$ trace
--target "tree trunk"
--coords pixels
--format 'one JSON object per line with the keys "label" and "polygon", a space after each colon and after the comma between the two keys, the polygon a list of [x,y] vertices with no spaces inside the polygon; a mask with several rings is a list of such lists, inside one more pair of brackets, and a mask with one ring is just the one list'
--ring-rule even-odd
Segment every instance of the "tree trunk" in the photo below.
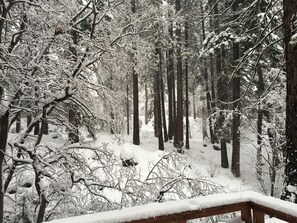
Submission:
{"label": "tree trunk", "polygon": [[[175,101],[174,99],[175,97],[174,73],[174,53],[173,48],[174,47],[170,46],[168,51],[167,58],[167,76],[168,96],[168,137],[171,141],[172,139],[174,134],[175,110]],[[171,23],[169,30],[170,36],[172,40],[173,38],[173,28]]]}
{"label": "tree trunk", "polygon": [[[38,211],[36,223],[40,223],[44,221],[43,220],[45,213],[46,208],[48,203],[45,192],[42,187],[41,180],[41,174],[36,164],[37,161],[38,163],[38,159],[36,159],[36,156],[32,154],[30,158],[33,160],[33,167],[35,174],[35,186],[37,193],[39,197],[39,209]],[[37,147],[40,143],[43,135],[44,134],[46,119],[47,111],[45,107],[43,110],[42,117],[41,126],[39,134],[34,147],[37,148]],[[78,120],[77,117],[76,120]]]}
{"label": "tree trunk", "polygon": [[[177,47],[176,51],[177,63],[177,106],[176,121],[175,130],[174,145],[177,149],[178,152],[182,153],[182,148],[184,144],[183,135],[183,84],[182,69],[182,65],[181,44],[181,27],[177,27],[176,29]],[[180,0],[176,0],[176,13],[180,12],[181,8],[181,4]]]}
{"label": "tree trunk", "polygon": [[193,102],[193,117],[195,121],[197,117],[196,112],[196,97],[195,99],[196,95],[195,97],[195,92],[194,90],[192,94]]}
{"label": "tree trunk", "polygon": [[203,141],[205,144],[205,140],[209,138],[208,136],[207,127],[207,111],[205,103],[205,98],[203,98],[205,97],[201,98],[202,102],[202,127]]}
{"label": "tree trunk", "polygon": [[[3,181],[4,179],[2,166],[3,160],[1,161],[0,159],[1,164],[0,162],[0,188],[1,186],[0,191],[0,223],[3,223],[4,211],[4,194]],[[1,153],[0,155],[1,156]],[[0,158],[1,160],[1,157]]]}
{"label": "tree trunk", "polygon": [[48,202],[47,201],[44,195],[42,193],[40,199],[40,204],[37,217],[36,223],[40,223],[44,221],[43,220],[45,212],[47,205]]}
{"label": "tree trunk", "polygon": [[[210,82],[211,100],[211,113],[212,115],[215,111],[217,107],[217,102],[216,104],[217,99],[215,90],[216,86],[216,84],[214,72],[214,60],[212,55],[210,55],[210,59],[209,63],[210,73],[209,71],[210,77]],[[216,144],[220,143],[219,142],[218,135],[217,136],[218,129],[218,125],[216,121],[213,124],[212,120],[210,124],[212,127],[213,137],[212,144],[214,144],[213,147],[215,150],[219,150],[220,149]],[[210,21],[209,21],[211,29],[213,29],[214,25],[212,24],[214,23],[212,17],[210,17]]]}
{"label": "tree trunk", "polygon": [[264,82],[262,69],[260,64],[257,68],[258,78],[258,84],[257,88],[258,98],[260,104],[259,105],[257,117],[257,160],[256,166],[257,176],[260,181],[261,180],[262,172],[262,137],[263,115],[261,99],[262,95],[264,92]]}
{"label": "tree trunk", "polygon": [[[274,196],[275,186],[276,177],[276,173],[279,163],[280,163],[278,155],[278,151],[276,137],[276,130],[273,128],[268,128],[267,132],[268,134],[269,142],[271,147],[272,153],[271,161],[269,169],[270,181],[271,183],[270,196]],[[271,117],[269,117],[269,122],[272,122]],[[270,115],[273,116],[273,114]]]}
{"label": "tree trunk", "polygon": [[147,125],[149,121],[148,108],[148,100],[149,102],[148,91],[147,81],[146,79],[144,85],[145,83],[145,124]]}
{"label": "tree trunk", "polygon": [[77,107],[75,105],[71,104],[69,106],[69,123],[70,127],[68,135],[68,138],[69,142],[74,143],[80,142],[79,141],[79,133],[78,124],[79,126],[78,118],[79,112],[78,114]]}
{"label": "tree trunk", "polygon": [[[9,110],[7,110],[0,118],[0,223],[4,222],[3,221],[4,201],[4,195],[3,178],[4,178],[3,174],[3,170],[2,168],[6,150],[6,146],[7,142],[9,126],[8,127],[9,121]],[[0,106],[1,106],[3,110],[5,109],[1,104]]]}
{"label": "tree trunk", "polygon": [[[226,135],[228,130],[226,128],[224,123],[225,121],[225,117],[224,112],[226,108],[225,107],[226,97],[226,93],[224,87],[224,80],[222,79],[226,78],[222,76],[225,74],[221,74],[219,79],[218,82],[218,95],[220,108],[219,115],[218,125],[219,125],[218,130],[220,135],[220,139],[221,159],[221,166],[224,168],[228,168],[229,166],[228,158],[227,154],[227,150]],[[217,57],[217,60],[220,60],[220,57]]]}
{"label": "tree trunk", "polygon": [[[190,149],[189,136],[190,127],[189,122],[189,94],[188,77],[188,72],[189,60],[188,55],[186,55],[185,62],[185,89],[186,98],[185,100],[186,124],[186,134],[185,147],[186,149]],[[185,23],[185,46],[186,50],[188,50],[189,44],[189,25],[187,21]]]}
{"label": "tree trunk", "polygon": [[16,119],[16,133],[20,133],[21,131],[21,118],[20,113],[18,113]]}
{"label": "tree trunk", "polygon": [[45,125],[44,134],[47,135],[49,134],[49,124],[48,123],[47,118],[46,116]]}
{"label": "tree trunk", "polygon": [[[211,77],[210,84],[210,91],[209,96],[211,96],[210,102],[210,115],[213,115],[217,107],[215,89],[216,82],[215,81],[214,73],[213,60],[212,55],[210,58],[209,68],[210,66],[210,79]],[[220,149],[214,144],[217,144],[219,143],[218,134],[217,136],[218,129],[218,125],[216,121],[214,123],[212,119],[213,117],[210,116],[210,123],[209,123],[212,134],[213,132],[213,136],[211,142],[211,143],[215,145],[212,147],[216,150]]]}
{"label": "tree trunk", "polygon": [[[47,115],[45,117],[45,122],[44,126],[45,124],[44,129],[44,134],[47,135],[49,134],[49,125]],[[44,98],[47,98],[45,96],[44,94]]]}
{"label": "tree trunk", "polygon": [[[13,176],[17,167],[19,162],[17,161],[13,161],[10,167],[10,169],[7,175],[6,174],[6,178],[4,184],[4,192],[5,194],[7,190],[10,183],[13,178]],[[17,158],[20,159],[22,155],[22,151],[19,149],[17,153]]]}
{"label": "tree trunk", "polygon": [[[44,221],[43,220],[46,208],[48,202],[47,201],[44,193],[45,193],[42,189],[40,185],[41,178],[40,174],[41,175],[34,164],[33,165],[33,166],[35,174],[35,185],[37,193],[39,196],[39,207],[37,217],[36,223],[40,223]],[[35,160],[34,162],[36,162]]]}
{"label": "tree trunk", "polygon": [[[39,90],[37,86],[36,85],[34,90],[35,92],[35,98],[36,102],[35,103],[36,109],[38,108],[38,104]],[[37,121],[34,127],[34,135],[38,135],[40,130],[40,123],[41,122]]]}
{"label": "tree trunk", "polygon": [[[202,70],[203,72],[204,82],[205,86],[206,102],[206,115],[209,119],[209,127],[210,139],[212,144],[216,143],[217,139],[215,137],[213,125],[212,118],[210,117],[212,108],[211,105],[211,93],[209,87],[209,76],[207,67],[207,63],[205,59],[204,59],[202,64],[203,68]],[[202,40],[203,42],[206,38],[205,29],[205,22],[206,21],[202,20]],[[201,3],[201,10],[203,13],[203,6]]]}
{"label": "tree trunk", "polygon": [[290,42],[293,35],[297,32],[292,28],[295,27],[293,23],[296,17],[297,9],[297,2],[294,0],[283,0],[284,18],[284,26],[285,36],[284,40],[285,44],[285,55],[287,78],[287,86],[286,109],[286,146],[285,153],[286,157],[285,176],[285,184],[286,186],[283,193],[282,198],[297,203],[297,197],[296,193],[291,188],[297,188],[297,118],[296,114],[297,108],[297,90],[296,92],[297,84],[297,50],[296,43],[292,44]]}
{"label": "tree trunk", "polygon": [[38,135],[40,130],[40,122],[39,121],[37,122],[36,123],[34,127],[34,135]]}
{"label": "tree trunk", "polygon": [[172,100],[173,108],[173,134],[175,138],[176,127],[177,115],[176,97],[176,85],[175,76],[177,75],[173,75],[172,80],[172,87],[173,85],[172,92],[172,98],[173,102]]}
{"label": "tree trunk", "polygon": [[[232,130],[233,128],[232,135],[232,165],[231,170],[234,176],[236,177],[240,177],[240,75],[239,71],[235,71],[235,73],[232,78],[233,94],[233,111]],[[240,57],[240,47],[238,42],[234,42],[233,45],[233,55],[234,67],[236,67],[236,63],[237,63]],[[234,13],[238,10],[238,0],[236,0],[232,7]]]}
{"label": "tree trunk", "polygon": [[140,141],[139,132],[140,131],[139,126],[139,105],[138,88],[138,75],[134,66],[133,71],[133,144],[136,145],[140,145]]}
{"label": "tree trunk", "polygon": [[165,107],[164,90],[164,83],[163,79],[162,64],[162,55],[160,51],[160,65],[159,65],[161,70],[159,71],[161,72],[160,75],[160,79],[161,95],[162,112],[162,118],[164,134],[164,141],[167,142],[168,140],[167,128],[166,121],[166,114]]}
{"label": "tree trunk", "polygon": [[[140,145],[140,138],[139,133],[140,129],[139,124],[139,99],[138,80],[138,74],[136,70],[136,59],[133,51],[133,54],[132,56],[134,64],[133,69],[133,144],[136,145]],[[136,5],[135,0],[131,0],[131,7],[132,13],[136,13]],[[136,50],[135,46],[134,48],[133,46],[132,48],[134,52]]]}
{"label": "tree trunk", "polygon": [[27,127],[29,127],[29,126],[32,121],[32,115],[31,114],[27,114]]}
{"label": "tree trunk", "polygon": [[162,69],[161,64],[161,52],[160,48],[157,48],[156,50],[156,54],[159,57],[158,70],[155,74],[155,101],[155,107],[156,105],[155,112],[156,122],[155,124],[157,125],[158,131],[157,135],[159,144],[159,150],[164,150],[164,145],[162,127],[162,120],[161,101],[161,78],[162,72],[161,74]]}
{"label": "tree trunk", "polygon": [[206,99],[206,109],[207,107],[206,114],[207,115],[209,122],[209,127],[210,139],[212,144],[217,143],[217,138],[215,132],[214,134],[214,129],[213,124],[212,117],[209,116],[212,114],[212,107],[211,96],[209,86],[209,80],[208,75],[207,64],[208,63],[204,62],[204,79],[205,83]]}
{"label": "tree trunk", "polygon": [[115,117],[113,116],[115,116],[113,110],[112,112],[113,108],[111,108],[110,117],[111,120],[110,125],[110,134],[114,134],[115,133],[114,128],[114,121]]}
{"label": "tree trunk", "polygon": [[157,105],[158,107],[157,102],[158,100],[156,90],[157,90],[156,85],[157,84],[156,81],[156,77],[154,77],[154,135],[157,139],[158,138],[160,130],[159,131],[158,120],[158,114]]}
{"label": "tree trunk", "polygon": [[[225,117],[224,112],[225,108],[226,96],[226,90],[224,85],[225,81],[224,82],[225,77],[223,72],[222,71],[222,62],[221,49],[217,48],[215,49],[216,67],[216,71],[217,75],[219,75],[218,79],[217,88],[219,102],[218,103],[219,107],[218,128],[217,135],[220,135],[220,139],[221,159],[221,166],[224,168],[228,168],[229,166],[228,158],[227,154],[226,135],[226,128],[224,127]],[[219,34],[219,20],[217,16],[216,17],[214,21],[215,31],[218,36]],[[217,15],[219,14],[218,8],[218,4],[214,4],[214,14]]]}
{"label": "tree trunk", "polygon": [[[68,138],[69,142],[74,143],[80,142],[79,141],[79,122],[78,117],[79,119],[79,114],[77,106],[70,102],[69,107],[69,118],[68,116],[70,128],[68,134]],[[79,35],[77,31],[76,30],[72,30],[71,32],[72,42],[73,40],[73,45],[69,47],[69,51],[71,54],[71,60],[73,60],[73,62],[77,62],[78,58],[76,46],[78,45],[79,39]]]}
{"label": "tree trunk", "polygon": [[127,83],[126,90],[126,107],[127,123],[127,135],[131,134],[130,133],[129,131],[130,127],[130,114],[129,110],[130,112],[129,106],[130,108],[129,101],[129,87]]}

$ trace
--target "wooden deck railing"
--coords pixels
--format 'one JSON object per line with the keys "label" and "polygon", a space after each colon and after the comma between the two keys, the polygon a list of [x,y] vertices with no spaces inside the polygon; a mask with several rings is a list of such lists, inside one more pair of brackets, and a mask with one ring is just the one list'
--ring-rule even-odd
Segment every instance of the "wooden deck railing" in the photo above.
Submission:
{"label": "wooden deck railing", "polygon": [[186,200],[151,204],[118,210],[105,212],[94,214],[74,217],[66,219],[53,220],[52,223],[129,223],[185,223],[189,220],[235,212],[241,212],[241,219],[247,223],[265,223],[265,214],[291,223],[297,223],[297,204],[284,201],[252,192],[243,192],[241,193],[219,194]]}
{"label": "wooden deck railing", "polygon": [[185,223],[189,220],[218,215],[230,213],[240,211],[241,213],[241,219],[247,223],[265,223],[265,214],[291,223],[297,223],[297,208],[296,211],[296,216],[288,214],[278,210],[251,202],[244,202],[242,203],[237,203],[228,205],[224,205],[216,207],[207,208],[199,210],[188,211],[184,212],[161,216],[152,217],[147,219],[143,219],[128,221],[126,222],[133,223]]}

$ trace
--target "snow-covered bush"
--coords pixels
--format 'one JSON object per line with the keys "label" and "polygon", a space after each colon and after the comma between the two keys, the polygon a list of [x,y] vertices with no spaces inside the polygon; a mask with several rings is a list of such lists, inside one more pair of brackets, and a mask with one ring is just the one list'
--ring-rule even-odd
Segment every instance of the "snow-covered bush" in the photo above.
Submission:
{"label": "snow-covered bush", "polygon": [[36,192],[34,174],[38,174],[41,180],[38,184],[46,200],[45,220],[89,213],[104,211],[154,202],[162,202],[170,200],[174,200],[190,198],[224,191],[224,188],[202,177],[194,176],[192,172],[191,167],[184,156],[175,152],[170,153],[166,152],[158,153],[156,159],[150,163],[149,168],[144,168],[144,165],[139,165],[128,167],[123,167],[121,158],[115,154],[113,149],[105,143],[100,146],[90,146],[82,144],[78,144],[59,146],[52,144],[43,145],[41,144],[33,155],[29,147],[24,145],[17,145],[26,159],[27,163],[20,164],[16,170],[13,182],[8,189],[8,194],[5,200],[6,205],[7,221],[11,221],[15,222],[22,216],[26,215],[28,219],[36,219],[36,210],[40,204],[39,201],[39,196]]}

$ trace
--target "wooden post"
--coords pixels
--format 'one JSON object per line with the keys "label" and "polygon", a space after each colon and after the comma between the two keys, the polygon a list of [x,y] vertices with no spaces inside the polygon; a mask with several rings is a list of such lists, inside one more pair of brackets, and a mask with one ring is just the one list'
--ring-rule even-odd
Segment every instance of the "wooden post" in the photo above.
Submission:
{"label": "wooden post", "polygon": [[247,208],[243,208],[241,211],[241,220],[245,221],[247,223],[252,223],[251,208],[249,207],[245,207]]}
{"label": "wooden post", "polygon": [[265,222],[264,217],[264,213],[261,212],[254,209],[253,210],[253,223],[263,223]]}

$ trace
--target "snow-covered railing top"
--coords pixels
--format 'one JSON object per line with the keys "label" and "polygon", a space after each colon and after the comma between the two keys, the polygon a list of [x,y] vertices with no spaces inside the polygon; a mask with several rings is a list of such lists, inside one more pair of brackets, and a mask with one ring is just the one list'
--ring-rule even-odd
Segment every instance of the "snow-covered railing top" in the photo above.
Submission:
{"label": "snow-covered railing top", "polygon": [[[237,211],[241,211],[242,220],[249,222],[255,222],[259,223],[264,222],[264,214],[268,214],[272,216],[289,222],[293,222],[297,223],[297,204],[284,201],[276,198],[270,197],[254,192],[237,192],[235,193],[226,193],[210,195],[191,199],[175,201],[171,201],[163,203],[155,203],[123,209],[73,217],[49,221],[52,223],[110,223],[139,222],[186,222],[186,220],[232,212]],[[253,211],[253,220],[251,216],[251,211]],[[258,221],[254,221],[256,217]]]}

